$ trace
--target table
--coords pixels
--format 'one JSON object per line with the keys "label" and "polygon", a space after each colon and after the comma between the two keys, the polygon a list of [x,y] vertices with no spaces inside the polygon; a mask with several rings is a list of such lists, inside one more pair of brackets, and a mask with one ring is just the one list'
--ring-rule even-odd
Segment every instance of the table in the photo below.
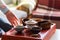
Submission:
{"label": "table", "polygon": [[54,35],[53,34],[50,40],[60,40],[60,29],[56,29],[56,31]]}
{"label": "table", "polygon": [[[56,29],[56,31],[54,35],[53,34],[50,40],[60,40],[60,29]],[[1,40],[1,37],[0,39]]]}
{"label": "table", "polygon": [[[54,35],[53,34],[50,40],[60,40],[60,29],[56,29],[56,31]],[[1,40],[1,37],[0,39]]]}
{"label": "table", "polygon": [[[10,30],[8,32],[7,31],[5,35],[2,36],[2,40],[49,40],[51,36],[53,35],[55,32],[56,31],[56,24],[54,23],[51,25],[51,28],[49,30],[41,31],[41,32],[39,32],[39,34],[40,36],[35,38],[35,37],[31,37],[31,35],[29,35],[29,32],[24,33],[24,35],[23,34],[21,35],[21,34],[14,34],[14,30],[12,31],[12,30]],[[25,29],[25,30],[27,30]],[[40,37],[41,36],[41,37]]]}

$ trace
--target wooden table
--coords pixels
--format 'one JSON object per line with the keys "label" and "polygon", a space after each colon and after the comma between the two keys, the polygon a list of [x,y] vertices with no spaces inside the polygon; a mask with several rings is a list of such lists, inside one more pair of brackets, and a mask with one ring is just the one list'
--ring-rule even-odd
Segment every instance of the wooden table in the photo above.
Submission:
{"label": "wooden table", "polygon": [[[51,40],[60,40],[60,29],[56,29],[56,31],[52,36],[50,39]],[[0,39],[1,40],[1,37]]]}
{"label": "wooden table", "polygon": [[[23,35],[10,35],[12,34],[7,35],[9,34],[3,35],[2,40],[49,40],[51,36],[55,33],[56,29],[56,24],[51,25],[51,27],[49,30],[42,32],[41,32],[38,34],[42,37],[36,37],[38,38],[29,36]],[[9,30],[8,33],[10,32],[11,33]]]}

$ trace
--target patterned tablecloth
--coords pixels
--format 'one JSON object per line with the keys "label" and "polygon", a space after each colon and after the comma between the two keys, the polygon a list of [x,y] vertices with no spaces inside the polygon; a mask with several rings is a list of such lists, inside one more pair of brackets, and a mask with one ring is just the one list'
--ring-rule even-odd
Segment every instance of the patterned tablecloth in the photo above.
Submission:
{"label": "patterned tablecloth", "polygon": [[34,12],[33,10],[33,15],[36,15],[47,16],[59,17],[60,17],[60,10],[51,11],[53,10],[50,11],[45,9],[39,8],[37,8]]}

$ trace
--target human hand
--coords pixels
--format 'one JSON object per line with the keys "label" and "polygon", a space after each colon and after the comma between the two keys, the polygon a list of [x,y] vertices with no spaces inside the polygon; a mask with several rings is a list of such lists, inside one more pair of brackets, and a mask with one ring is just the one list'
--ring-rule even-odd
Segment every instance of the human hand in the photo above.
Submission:
{"label": "human hand", "polygon": [[14,27],[18,26],[19,24],[20,26],[20,22],[16,17],[11,11],[8,11],[6,14],[7,18]]}
{"label": "human hand", "polygon": [[20,23],[17,18],[7,7],[2,1],[3,0],[0,0],[1,4],[0,6],[0,10],[4,13],[11,24],[15,27],[20,24]]}

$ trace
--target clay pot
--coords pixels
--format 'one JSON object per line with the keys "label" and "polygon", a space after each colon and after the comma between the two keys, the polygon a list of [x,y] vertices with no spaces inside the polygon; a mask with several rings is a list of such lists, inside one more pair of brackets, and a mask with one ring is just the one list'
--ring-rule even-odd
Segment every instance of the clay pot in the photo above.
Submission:
{"label": "clay pot", "polygon": [[42,27],[42,30],[46,30],[50,29],[51,23],[52,22],[46,21],[41,21],[36,24],[40,27]]}
{"label": "clay pot", "polygon": [[42,29],[39,27],[34,27],[30,30],[32,34],[38,34]]}

